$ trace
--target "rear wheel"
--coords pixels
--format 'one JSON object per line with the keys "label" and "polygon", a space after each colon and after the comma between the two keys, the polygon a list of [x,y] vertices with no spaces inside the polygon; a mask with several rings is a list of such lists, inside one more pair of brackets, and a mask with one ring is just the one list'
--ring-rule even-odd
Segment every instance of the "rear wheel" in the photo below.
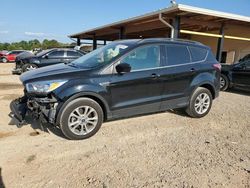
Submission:
{"label": "rear wheel", "polygon": [[39,67],[37,65],[33,64],[25,64],[22,69],[23,71],[24,72],[37,69]]}
{"label": "rear wheel", "polygon": [[209,112],[211,108],[212,104],[212,100],[213,100],[211,92],[208,89],[200,87],[196,89],[192,95],[190,100],[189,105],[186,110],[187,114],[192,117],[196,118],[200,118],[206,116]]}
{"label": "rear wheel", "polygon": [[60,127],[64,135],[68,138],[74,140],[79,140],[88,138],[94,135],[100,128],[102,124],[103,120],[103,111],[100,105],[95,101],[91,99],[87,98],[80,98],[74,100],[67,105],[63,110],[60,119]]}
{"label": "rear wheel", "polygon": [[223,91],[227,90],[229,86],[229,78],[228,80],[227,76],[223,75],[224,74],[221,74],[220,81],[220,90]]}

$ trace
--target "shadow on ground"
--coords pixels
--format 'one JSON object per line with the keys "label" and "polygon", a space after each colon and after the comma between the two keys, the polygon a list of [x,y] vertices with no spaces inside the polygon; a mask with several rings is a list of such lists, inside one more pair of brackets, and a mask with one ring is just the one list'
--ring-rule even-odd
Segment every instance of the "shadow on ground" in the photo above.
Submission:
{"label": "shadow on ground", "polygon": [[237,87],[236,89],[236,87],[231,89],[230,89],[226,92],[228,92],[241,95],[250,96],[250,90],[249,90],[242,88]]}
{"label": "shadow on ground", "polygon": [[[26,126],[30,125],[34,130],[40,130],[44,132],[49,134],[52,133],[59,137],[66,139],[67,139],[63,134],[59,128],[57,127],[47,123],[43,123],[38,120],[37,120],[30,116],[27,116],[25,119],[25,123],[21,125],[19,125],[17,120],[14,118],[13,117],[9,123],[9,125],[13,125],[17,127],[18,128],[23,128],[21,127]],[[32,136],[38,135],[39,133],[35,131],[36,132],[29,134]]]}
{"label": "shadow on ground", "polygon": [[0,166],[0,188],[5,188],[5,187],[2,176],[2,168]]}

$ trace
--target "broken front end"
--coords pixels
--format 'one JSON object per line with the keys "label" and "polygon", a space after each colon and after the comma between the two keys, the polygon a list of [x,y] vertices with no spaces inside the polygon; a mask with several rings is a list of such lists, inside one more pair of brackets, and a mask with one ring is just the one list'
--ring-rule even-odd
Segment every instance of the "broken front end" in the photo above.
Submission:
{"label": "broken front end", "polygon": [[27,123],[26,122],[26,117],[29,115],[34,119],[40,120],[42,122],[47,122],[53,124],[55,123],[55,119],[57,106],[58,104],[57,100],[53,96],[52,98],[46,97],[42,98],[32,97],[23,96],[25,97],[19,98],[11,102],[10,107],[11,111],[10,115],[11,117],[16,119],[17,120],[19,125]]}
{"label": "broken front end", "polygon": [[26,120],[26,116],[30,116],[34,119],[40,120],[40,122],[44,122],[54,124],[56,123],[56,114],[58,107],[60,101],[50,92],[63,84],[63,82],[56,81],[58,82],[45,82],[40,82],[36,83],[26,84],[24,94],[24,96],[15,100],[11,102],[10,107],[11,111],[10,116],[15,119],[18,123],[18,125],[21,125],[27,123]]}

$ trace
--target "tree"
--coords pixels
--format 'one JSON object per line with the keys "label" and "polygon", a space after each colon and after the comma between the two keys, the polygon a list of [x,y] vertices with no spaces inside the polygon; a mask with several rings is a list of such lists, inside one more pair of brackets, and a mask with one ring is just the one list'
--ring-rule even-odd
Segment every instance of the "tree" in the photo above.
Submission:
{"label": "tree", "polygon": [[64,44],[59,42],[56,40],[52,40],[44,39],[42,42],[42,44],[39,40],[35,39],[33,40],[28,41],[24,41],[9,43],[0,43],[0,50],[31,50],[35,48],[49,49],[52,48],[59,48],[67,45],[69,44]]}

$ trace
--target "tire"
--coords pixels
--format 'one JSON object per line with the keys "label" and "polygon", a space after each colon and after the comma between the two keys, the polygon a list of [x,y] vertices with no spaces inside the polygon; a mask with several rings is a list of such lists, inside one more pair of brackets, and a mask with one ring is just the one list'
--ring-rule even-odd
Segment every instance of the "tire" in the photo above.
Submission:
{"label": "tire", "polygon": [[[79,98],[72,101],[68,104],[67,104],[63,110],[59,119],[60,124],[60,128],[62,132],[68,139],[75,140],[79,140],[86,139],[96,134],[100,128],[103,122],[104,117],[102,108],[101,107],[97,102],[91,99],[87,98]],[[91,112],[90,114],[86,116],[83,115],[87,113]],[[71,122],[71,127],[70,125]]]}
{"label": "tire", "polygon": [[[209,112],[211,108],[213,100],[211,92],[207,89],[206,88],[198,87],[193,93],[190,100],[189,105],[186,109],[186,113],[190,116],[194,118],[200,118],[206,116]],[[203,102],[200,100],[203,96]],[[200,109],[199,107],[200,104]],[[207,100],[204,100],[205,99]]]}
{"label": "tire", "polygon": [[3,58],[0,60],[4,63],[7,63],[8,62],[7,58]]}
{"label": "tire", "polygon": [[229,80],[227,76],[222,74],[221,73],[220,82],[220,90],[222,91],[226,91],[228,89],[229,85]]}
{"label": "tire", "polygon": [[23,64],[22,71],[22,72],[26,72],[32,70],[34,70],[38,68],[38,66],[34,64],[25,64],[24,66]]}

